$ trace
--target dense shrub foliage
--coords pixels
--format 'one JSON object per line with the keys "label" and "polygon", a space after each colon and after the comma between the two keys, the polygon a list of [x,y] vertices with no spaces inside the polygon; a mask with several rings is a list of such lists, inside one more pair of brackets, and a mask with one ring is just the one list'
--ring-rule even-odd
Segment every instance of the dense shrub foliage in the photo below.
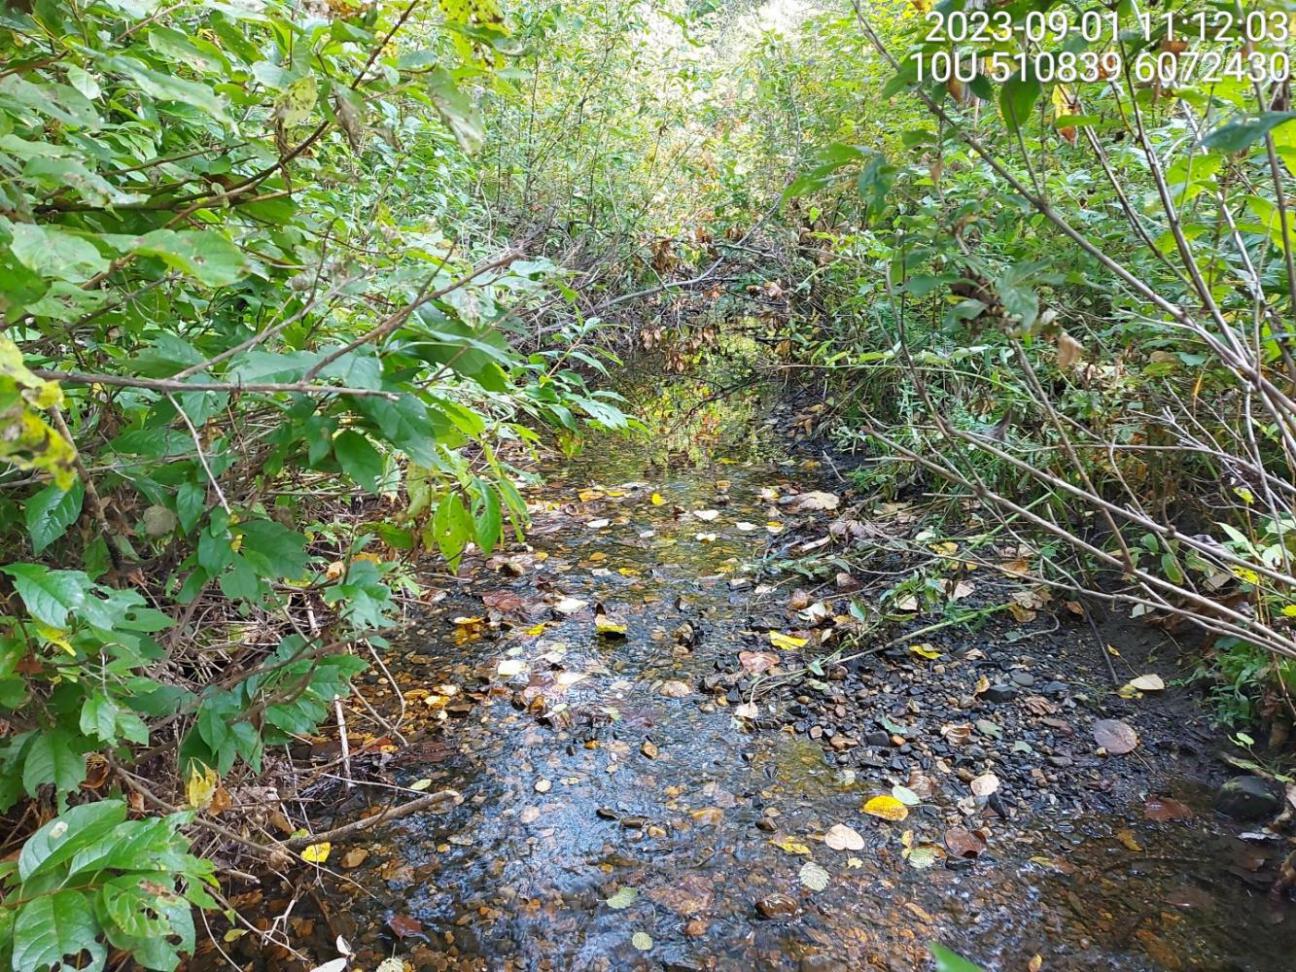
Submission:
{"label": "dense shrub foliage", "polygon": [[[101,966],[108,946],[129,950],[147,968],[171,968],[194,941],[188,904],[206,904],[210,866],[188,855],[178,803],[200,810],[223,775],[262,764],[267,748],[315,730],[396,617],[398,598],[418,594],[403,562],[430,549],[454,565],[469,542],[487,553],[526,521],[506,456],[546,425],[573,433],[583,422],[624,423],[613,398],[587,389],[571,355],[589,375],[599,362],[559,333],[560,349],[521,357],[510,344],[519,314],[552,294],[553,265],[460,230],[483,132],[482,94],[508,85],[498,73],[509,36],[493,3],[230,2],[177,5],[135,0],[66,4],[41,1],[0,11],[0,509],[4,526],[0,640],[0,811],[29,799],[57,814],[28,840],[16,865],[4,864],[0,952],[15,969],[38,969],[84,953]],[[340,508],[363,513],[341,525],[329,514]]]}

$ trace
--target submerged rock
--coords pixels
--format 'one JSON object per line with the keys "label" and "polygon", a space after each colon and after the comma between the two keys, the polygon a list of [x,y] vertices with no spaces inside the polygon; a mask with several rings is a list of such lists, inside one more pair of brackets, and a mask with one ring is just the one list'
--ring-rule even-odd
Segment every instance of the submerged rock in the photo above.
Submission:
{"label": "submerged rock", "polygon": [[795,916],[799,910],[799,905],[795,899],[787,895],[779,893],[774,893],[758,900],[755,906],[758,913],[763,917],[769,919],[781,919]]}
{"label": "submerged rock", "polygon": [[1256,775],[1244,775],[1231,778],[1221,787],[1216,798],[1216,808],[1221,812],[1236,819],[1251,821],[1262,819],[1275,814],[1278,808],[1278,798],[1272,791],[1267,781]]}

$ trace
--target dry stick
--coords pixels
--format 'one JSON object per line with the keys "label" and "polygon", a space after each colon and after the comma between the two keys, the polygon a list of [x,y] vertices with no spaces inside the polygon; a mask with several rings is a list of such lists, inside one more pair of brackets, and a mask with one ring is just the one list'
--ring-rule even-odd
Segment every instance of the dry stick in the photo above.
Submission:
{"label": "dry stick", "polygon": [[363,831],[383,823],[400,819],[448,800],[458,800],[462,796],[454,789],[446,789],[425,796],[380,813],[330,830],[322,833],[289,839],[284,845],[290,849],[303,848],[315,843],[331,841]]}
{"label": "dry stick", "polygon": [[334,694],[333,701],[340,742],[342,767],[346,790],[350,791],[354,787],[351,766],[349,740],[344,712],[340,695]]}
{"label": "dry stick", "polygon": [[185,411],[171,393],[167,393],[166,397],[183,421],[191,435],[200,464],[213,488],[222,507],[226,514],[233,514],[222,488],[212,470],[205,455],[199,433]]}
{"label": "dry stick", "polygon": [[[1209,630],[1261,643],[1275,653],[1296,658],[1296,643],[1268,626],[1223,604],[1209,600],[1193,591],[1185,589],[1136,567],[1132,573],[1142,589],[1158,599],[1156,603],[1128,595],[1121,595],[1122,599],[1143,604],[1180,615]],[[982,484],[973,483],[956,470],[944,467],[896,442],[874,427],[870,426],[871,434],[909,460],[918,464],[947,480],[971,490],[979,497],[1010,511],[1101,561],[1114,567],[1123,568],[1124,564],[1120,558],[1088,542],[1046,518],[1041,517]],[[1162,591],[1194,604],[1200,611],[1196,613],[1167,601],[1158,591]]]}

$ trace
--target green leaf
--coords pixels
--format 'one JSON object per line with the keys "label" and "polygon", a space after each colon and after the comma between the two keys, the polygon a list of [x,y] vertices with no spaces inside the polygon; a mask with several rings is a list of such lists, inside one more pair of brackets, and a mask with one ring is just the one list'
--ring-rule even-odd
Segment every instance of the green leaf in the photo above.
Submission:
{"label": "green leaf", "polygon": [[60,795],[76,789],[85,778],[85,766],[82,754],[74,749],[75,741],[71,733],[63,729],[56,728],[47,730],[38,730],[27,750],[23,768],[23,784],[28,796],[35,796],[42,785],[52,783]]}
{"label": "green leaf", "polygon": [[1001,86],[999,102],[1001,111],[1005,121],[1011,130],[1016,130],[1028,119],[1036,102],[1042,93],[1042,87],[1037,80],[1025,78],[1019,73],[1010,78]]}
{"label": "green leaf", "polygon": [[932,942],[927,945],[935,960],[937,972],[983,972],[980,967],[956,954],[938,943]]}
{"label": "green leaf", "polygon": [[108,269],[109,262],[92,243],[80,236],[49,226],[42,226],[26,223],[18,223],[13,226],[13,240],[11,246],[14,257],[21,263],[44,277],[80,282]]}
{"label": "green leaf", "polygon": [[474,533],[473,522],[458,493],[453,492],[446,495],[438,506],[433,518],[433,535],[438,547],[453,571],[457,571],[460,558],[468,543],[472,540]]}
{"label": "green leaf", "polygon": [[104,800],[74,807],[47,823],[28,838],[19,855],[18,868],[19,879],[25,881],[43,868],[50,868],[70,858],[79,851],[90,846],[126,818],[126,806],[121,800]]}
{"label": "green leaf", "polygon": [[68,615],[82,606],[92,585],[87,575],[80,571],[52,570],[40,565],[28,563],[17,563],[0,566],[0,570],[13,578],[14,586],[30,614],[38,621],[59,629],[68,628]]}
{"label": "green leaf", "polygon": [[1254,118],[1224,125],[1207,134],[1201,143],[1204,148],[1228,154],[1242,151],[1279,126],[1296,118],[1296,112],[1265,112]]}
{"label": "green leaf", "polygon": [[57,485],[50,485],[33,496],[27,502],[25,508],[26,525],[32,541],[33,553],[39,554],[55,541],[62,537],[79,516],[82,508],[84,493],[84,486],[77,480],[69,490],[60,489]]}
{"label": "green leaf", "polygon": [[132,250],[141,255],[157,257],[169,266],[186,274],[209,286],[216,287],[230,286],[244,277],[248,269],[247,261],[243,253],[223,234],[215,230],[183,231],[159,229],[138,238]]}
{"label": "green leaf", "polygon": [[371,493],[377,494],[380,490],[380,481],[384,471],[383,457],[364,435],[354,430],[348,429],[340,433],[333,441],[334,453],[344,473],[355,482]]}
{"label": "green leaf", "polygon": [[13,944],[12,965],[14,969],[33,972],[56,965],[63,966],[65,958],[77,958],[84,950],[90,953],[92,964],[81,968],[101,968],[106,957],[106,949],[97,939],[99,930],[89,899],[78,890],[63,890],[41,895],[26,903],[18,913],[13,928]]}

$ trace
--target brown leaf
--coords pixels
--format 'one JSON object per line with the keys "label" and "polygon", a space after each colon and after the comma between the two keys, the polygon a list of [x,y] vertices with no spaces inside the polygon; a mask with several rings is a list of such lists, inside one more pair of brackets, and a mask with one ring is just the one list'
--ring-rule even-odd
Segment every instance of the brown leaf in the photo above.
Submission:
{"label": "brown leaf", "polygon": [[1057,364],[1060,369],[1066,369],[1080,362],[1083,356],[1083,345],[1066,331],[1060,331],[1057,340]]}
{"label": "brown leaf", "polygon": [[765,652],[743,651],[739,653],[739,661],[742,668],[752,674],[761,674],[778,665],[780,660],[777,655]]}
{"label": "brown leaf", "polygon": [[1193,811],[1185,804],[1179,801],[1168,797],[1150,796],[1144,804],[1144,818],[1157,822],[1165,822],[1190,819],[1193,815]]}
{"label": "brown leaf", "polygon": [[421,936],[426,937],[420,922],[406,915],[397,914],[389,918],[387,923],[389,928],[401,939],[413,936]]}
{"label": "brown leaf", "polygon": [[346,852],[342,858],[341,863],[343,867],[348,869],[358,867],[366,860],[369,855],[369,851],[361,847],[356,847]]}
{"label": "brown leaf", "polygon": [[944,836],[944,842],[950,853],[956,857],[967,859],[974,859],[986,850],[986,842],[978,833],[962,828],[955,827],[947,830]]}
{"label": "brown leaf", "polygon": [[1097,744],[1110,755],[1123,755],[1134,750],[1139,744],[1138,734],[1129,724],[1121,720],[1105,719],[1094,723],[1093,736]]}

